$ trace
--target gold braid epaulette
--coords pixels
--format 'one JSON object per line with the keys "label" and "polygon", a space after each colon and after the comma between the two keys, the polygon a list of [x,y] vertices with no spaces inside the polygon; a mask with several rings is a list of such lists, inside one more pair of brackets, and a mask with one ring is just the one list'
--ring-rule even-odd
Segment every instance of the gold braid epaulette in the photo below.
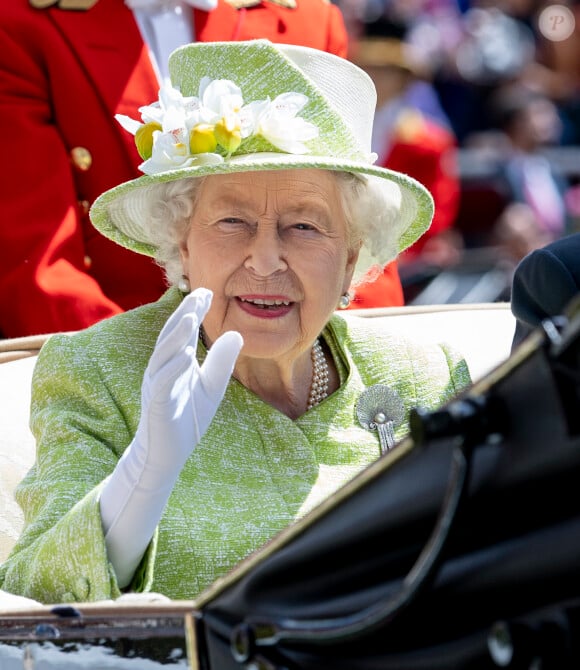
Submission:
{"label": "gold braid epaulette", "polygon": [[30,5],[34,8],[39,9],[43,9],[58,6],[58,8],[65,10],[74,10],[81,11],[91,9],[96,4],[98,0],[29,0]]}

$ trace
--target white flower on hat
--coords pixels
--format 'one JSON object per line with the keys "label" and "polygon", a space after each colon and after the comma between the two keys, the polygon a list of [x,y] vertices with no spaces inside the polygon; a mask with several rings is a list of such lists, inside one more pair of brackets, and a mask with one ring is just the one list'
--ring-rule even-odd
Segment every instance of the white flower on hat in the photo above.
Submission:
{"label": "white flower on hat", "polygon": [[191,132],[194,127],[206,125],[207,114],[197,97],[185,97],[176,89],[168,84],[160,89],[158,102],[139,108],[143,122],[142,124],[124,115],[116,115],[117,120],[124,128],[135,135],[136,144],[141,157],[146,160],[138,167],[143,172],[150,175],[190,166],[194,164],[204,165],[222,162],[223,158],[213,151],[216,142],[203,144],[204,148],[210,147],[212,151],[193,152],[190,146]]}
{"label": "white flower on hat", "polygon": [[285,152],[296,154],[303,154],[309,152],[304,142],[318,137],[318,128],[314,125],[297,116],[309,100],[305,95],[294,92],[280,94],[270,103],[266,105],[259,111],[256,123],[256,132],[268,140],[271,144]]}
{"label": "white flower on hat", "polygon": [[213,124],[217,143],[226,151],[228,155],[236,151],[244,138],[249,136],[254,130],[243,103],[243,97],[240,89],[234,82],[227,80],[212,80],[208,77],[203,77],[200,83],[199,94],[203,110],[209,123]]}
{"label": "white flower on hat", "polygon": [[205,76],[200,83],[198,97],[183,97],[180,92],[169,84],[160,89],[158,102],[139,108],[143,124],[125,115],[115,115],[123,128],[134,135],[137,148],[144,161],[139,167],[142,172],[151,175],[189,166],[215,164],[222,162],[237,152],[244,140],[253,136],[261,136],[273,146],[283,152],[301,154],[309,152],[305,142],[318,136],[318,128],[313,124],[297,116],[308,102],[307,96],[294,92],[281,94],[272,101],[268,99],[244,104],[241,89],[231,80],[213,80]]}

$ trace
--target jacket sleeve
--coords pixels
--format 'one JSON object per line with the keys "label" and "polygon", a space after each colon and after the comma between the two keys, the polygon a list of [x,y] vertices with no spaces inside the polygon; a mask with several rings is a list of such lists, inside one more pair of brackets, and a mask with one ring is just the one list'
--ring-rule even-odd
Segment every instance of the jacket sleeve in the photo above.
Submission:
{"label": "jacket sleeve", "polygon": [[0,25],[0,125],[3,129],[4,170],[0,186],[0,200],[2,204],[2,221],[0,229],[0,331],[4,337],[77,329],[122,310],[103,294],[96,281],[86,272],[84,242],[81,227],[82,212],[76,192],[70,154],[59,131],[54,107],[51,100],[52,82],[41,45],[48,37],[37,29],[34,19],[24,25],[9,16],[14,9],[7,10],[8,14]]}
{"label": "jacket sleeve", "polygon": [[[102,482],[111,472],[124,448],[130,441],[137,410],[132,399],[140,396],[126,389],[115,389],[101,378],[100,367],[91,360],[86,347],[76,347],[69,336],[54,335],[43,347],[33,375],[31,427],[37,441],[36,460],[34,466],[17,488],[16,497],[24,512],[25,524],[23,532],[10,555],[0,569],[0,588],[44,603],[81,602],[116,598],[120,593],[113,570],[108,561],[101,522],[98,499]],[[116,395],[125,396],[124,410],[119,405]]]}

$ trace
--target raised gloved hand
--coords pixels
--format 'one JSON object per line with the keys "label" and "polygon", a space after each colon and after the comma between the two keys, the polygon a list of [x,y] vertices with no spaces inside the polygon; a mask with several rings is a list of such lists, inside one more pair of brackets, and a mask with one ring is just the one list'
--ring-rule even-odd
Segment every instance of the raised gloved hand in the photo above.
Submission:
{"label": "raised gloved hand", "polygon": [[143,379],[141,416],[135,436],[101,492],[100,507],[108,554],[121,588],[129,583],[152,537],[174,485],[185,463],[211,422],[222,399],[243,343],[241,335],[233,331],[222,334],[213,344],[202,366],[195,360],[200,325],[210,307],[212,292],[201,287],[188,295],[168,320],[159,335]]}

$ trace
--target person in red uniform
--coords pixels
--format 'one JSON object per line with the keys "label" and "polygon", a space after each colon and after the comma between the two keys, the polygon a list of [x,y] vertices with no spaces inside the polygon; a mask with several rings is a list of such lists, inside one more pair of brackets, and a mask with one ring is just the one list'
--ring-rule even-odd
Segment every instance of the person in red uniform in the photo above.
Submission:
{"label": "person in red uniform", "polygon": [[[149,258],[132,253],[103,237],[90,224],[87,213],[92,202],[101,192],[139,175],[137,167],[141,162],[132,139],[115,120],[115,114],[135,115],[138,108],[156,98],[162,76],[149,53],[164,47],[154,40],[170,37],[168,48],[176,47],[174,30],[162,30],[147,42],[135,12],[123,0],[4,0],[0,20],[0,126],[2,130],[3,177],[0,183],[2,214],[0,221],[0,336],[7,337],[81,329],[114,314],[157,299],[166,287],[162,272]],[[190,0],[171,0],[167,16],[173,18],[176,11],[196,41],[246,40],[260,37],[317,48],[345,57],[349,43],[340,9],[324,0],[219,0],[211,12],[200,9]],[[153,11],[154,0],[145,0],[143,12]]]}

